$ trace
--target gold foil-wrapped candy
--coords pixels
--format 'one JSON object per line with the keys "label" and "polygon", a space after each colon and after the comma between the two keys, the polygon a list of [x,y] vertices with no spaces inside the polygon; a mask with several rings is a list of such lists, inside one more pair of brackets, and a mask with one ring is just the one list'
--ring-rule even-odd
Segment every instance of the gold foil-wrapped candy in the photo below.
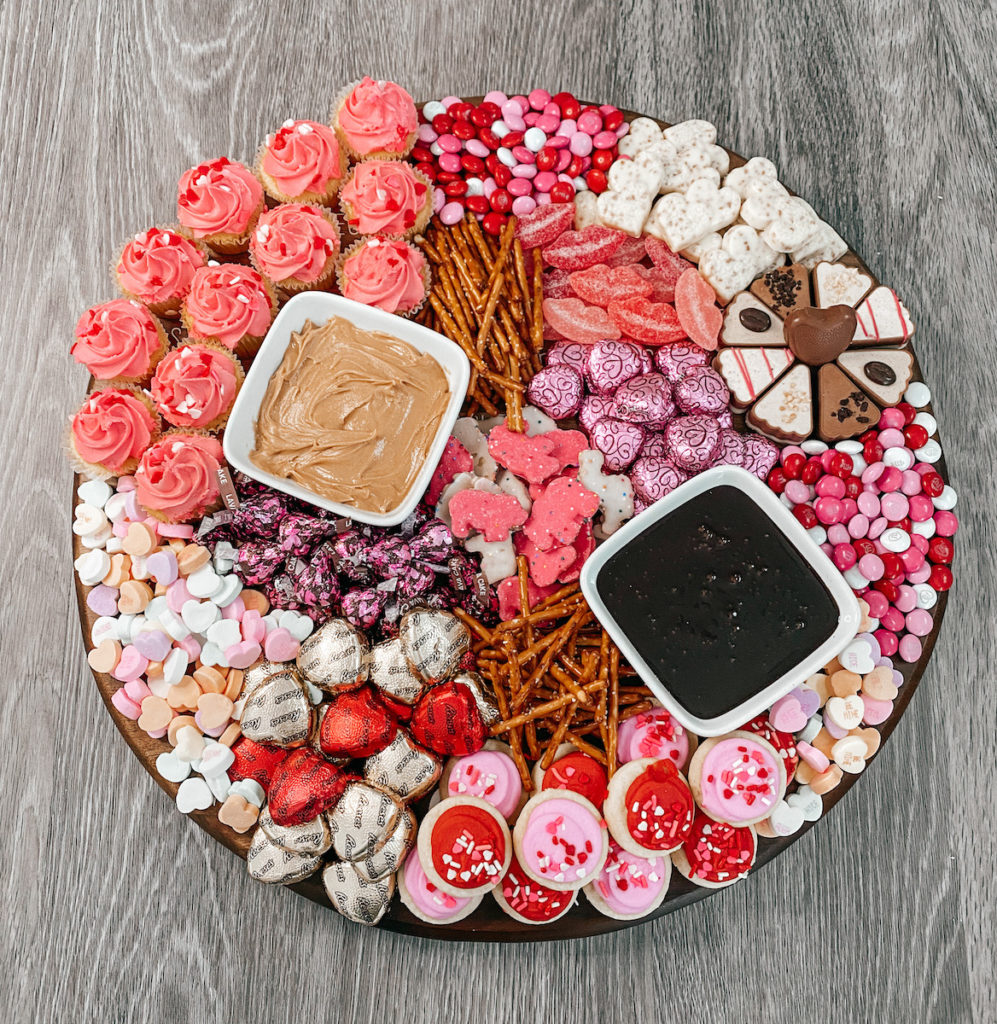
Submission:
{"label": "gold foil-wrapped candy", "polygon": [[291,884],[310,876],[319,868],[321,861],[319,856],[299,853],[285,849],[273,843],[261,828],[256,829],[247,856],[247,868],[251,877],[266,884]]}
{"label": "gold foil-wrapped candy", "polygon": [[363,859],[384,843],[396,825],[402,806],[393,794],[365,782],[355,782],[348,785],[334,808],[327,812],[327,819],[332,836],[334,853],[342,860],[354,861]]}
{"label": "gold foil-wrapped candy", "polygon": [[414,813],[407,808],[403,808],[398,817],[395,827],[382,845],[363,860],[354,862],[358,874],[369,881],[377,881],[392,874],[400,868],[415,843],[417,831],[417,823]]}
{"label": "gold foil-wrapped candy", "polygon": [[334,694],[358,687],[368,678],[370,652],[367,642],[362,633],[344,619],[333,619],[323,625],[302,643],[297,659],[297,666],[308,681],[328,692]]}
{"label": "gold foil-wrapped candy", "polygon": [[404,653],[400,636],[376,645],[371,650],[370,679],[379,691],[393,700],[408,705],[414,705],[422,695],[426,685],[423,679],[413,672]]}

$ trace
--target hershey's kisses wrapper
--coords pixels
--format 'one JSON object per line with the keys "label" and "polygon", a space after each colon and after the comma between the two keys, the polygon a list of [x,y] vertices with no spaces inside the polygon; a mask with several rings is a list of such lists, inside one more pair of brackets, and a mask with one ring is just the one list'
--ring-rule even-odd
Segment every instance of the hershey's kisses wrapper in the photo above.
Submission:
{"label": "hershey's kisses wrapper", "polygon": [[257,823],[273,844],[286,850],[305,855],[318,856],[329,850],[332,844],[331,833],[326,818],[322,815],[300,825],[288,826],[278,825],[273,819],[268,805],[264,805]]}
{"label": "hershey's kisses wrapper", "polygon": [[426,685],[423,679],[412,671],[403,650],[401,638],[395,638],[375,645],[371,650],[370,671],[370,679],[380,692],[394,700],[409,705],[414,705],[422,694]]}
{"label": "hershey's kisses wrapper", "polygon": [[273,662],[262,656],[249,668],[245,670],[242,694],[243,698],[248,698],[256,688],[277,673],[288,670],[295,671],[295,666],[290,663]]}
{"label": "hershey's kisses wrapper", "polygon": [[306,743],[311,732],[313,717],[313,708],[297,673],[292,669],[286,669],[271,676],[255,688],[245,702],[240,723],[242,734],[257,742],[267,743],[286,748],[298,747]]}
{"label": "hershey's kisses wrapper", "polygon": [[268,584],[275,575],[283,566],[285,554],[274,540],[244,541],[238,549],[234,570],[243,583],[249,586]]}
{"label": "hershey's kisses wrapper", "polygon": [[458,670],[461,658],[470,646],[470,638],[466,627],[451,613],[433,609],[419,608],[407,612],[402,618],[400,626],[400,637],[405,655],[413,671],[431,684],[449,678]]}
{"label": "hershey's kisses wrapper", "polygon": [[480,716],[486,727],[492,726],[502,718],[491,686],[485,681],[481,675],[473,671],[465,671],[457,674],[453,681],[467,686],[473,694]]}
{"label": "hershey's kisses wrapper", "polygon": [[368,674],[369,652],[367,641],[359,631],[343,619],[333,619],[323,625],[302,643],[297,660],[298,667],[308,680],[328,692],[335,693],[354,688],[366,680]]}
{"label": "hershey's kisses wrapper", "polygon": [[291,884],[310,876],[319,868],[321,861],[319,856],[300,853],[280,847],[273,843],[261,827],[256,829],[247,856],[247,866],[250,876],[256,880],[268,884]]}
{"label": "hershey's kisses wrapper", "polygon": [[441,774],[442,762],[439,758],[416,743],[404,729],[399,728],[393,741],[386,748],[366,759],[363,768],[364,778],[375,785],[393,791],[403,802],[419,798],[435,786]]}
{"label": "hershey's kisses wrapper", "polygon": [[362,861],[355,862],[355,868],[360,876],[370,881],[377,881],[392,874],[399,869],[414,845],[417,833],[417,821],[413,812],[405,807],[399,815],[396,825],[385,842]]}
{"label": "hershey's kisses wrapper", "polygon": [[323,540],[336,532],[332,522],[302,513],[289,513],[279,522],[278,533],[278,542],[284,552],[291,555],[305,555]]}
{"label": "hershey's kisses wrapper", "polygon": [[371,882],[361,876],[352,863],[335,862],[326,866],[322,876],[325,889],[332,906],[342,915],[357,923],[371,925],[377,924],[387,910],[395,893],[395,879],[393,874],[376,882]]}
{"label": "hershey's kisses wrapper", "polygon": [[280,522],[287,514],[287,499],[278,492],[269,490],[243,500],[235,511],[231,526],[233,534],[243,540],[252,541],[261,538],[273,538],[277,536]]}
{"label": "hershey's kisses wrapper", "polygon": [[386,840],[394,828],[402,806],[393,795],[366,782],[349,783],[336,805],[327,814],[335,855],[344,860],[353,861],[365,858]]}

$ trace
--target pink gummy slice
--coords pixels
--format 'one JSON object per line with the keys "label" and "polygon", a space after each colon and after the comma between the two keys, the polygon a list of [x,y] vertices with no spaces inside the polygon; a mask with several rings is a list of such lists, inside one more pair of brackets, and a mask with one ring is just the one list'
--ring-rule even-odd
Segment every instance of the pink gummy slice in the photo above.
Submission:
{"label": "pink gummy slice", "polygon": [[644,239],[647,254],[651,259],[653,264],[660,269],[667,271],[676,282],[680,275],[694,265],[674,252],[662,240],[649,236]]}
{"label": "pink gummy slice", "polygon": [[611,302],[608,308],[609,315],[618,328],[629,336],[648,345],[656,346],[671,343],[687,336],[673,306],[666,303],[654,303],[645,298],[637,297],[627,300]]}
{"label": "pink gummy slice", "polygon": [[557,268],[574,271],[584,269],[606,260],[620,247],[625,236],[621,232],[595,225],[590,225],[579,231],[566,231],[554,241],[543,248],[543,257],[546,262]]}
{"label": "pink gummy slice", "polygon": [[580,271],[576,271],[570,274],[570,285],[576,295],[587,303],[605,308],[611,301],[620,300],[635,296],[650,297],[655,287],[631,266],[610,267],[601,263]]}
{"label": "pink gummy slice", "polygon": [[638,238],[622,233],[623,237],[621,244],[606,262],[611,266],[622,266],[637,263],[646,256],[645,238]]}
{"label": "pink gummy slice", "polygon": [[575,293],[569,282],[571,272],[555,268],[552,268],[543,275],[542,293],[544,298],[563,298],[574,297]]}
{"label": "pink gummy slice", "polygon": [[455,437],[451,436],[446,445],[426,493],[426,499],[432,506],[436,504],[446,486],[461,472],[471,472],[473,468],[473,459],[467,451]]}
{"label": "pink gummy slice", "polygon": [[524,250],[547,246],[572,226],[574,215],[574,204],[558,204],[538,205],[534,211],[519,218],[516,225],[515,234]]}
{"label": "pink gummy slice", "polygon": [[716,304],[716,294],[710,285],[703,279],[694,267],[683,272],[675,286],[675,308],[679,321],[690,339],[705,350],[710,351],[717,349],[719,332],[723,323],[723,314]]}
{"label": "pink gummy slice", "polygon": [[603,308],[596,306],[588,306],[582,300],[575,298],[543,299],[543,311],[545,319],[551,328],[566,339],[586,344],[592,344],[601,340],[614,340],[620,337],[620,329]]}
{"label": "pink gummy slice", "polygon": [[670,271],[657,267],[647,267],[637,264],[630,268],[651,285],[651,292],[649,297],[652,302],[674,302],[676,278]]}

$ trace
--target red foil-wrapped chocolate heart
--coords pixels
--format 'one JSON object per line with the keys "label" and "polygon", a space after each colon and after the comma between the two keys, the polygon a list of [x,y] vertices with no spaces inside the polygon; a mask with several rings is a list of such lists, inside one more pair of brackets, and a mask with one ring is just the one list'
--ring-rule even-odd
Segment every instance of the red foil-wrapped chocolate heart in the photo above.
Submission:
{"label": "red foil-wrapped chocolate heart", "polygon": [[464,684],[451,681],[442,683],[426,692],[415,707],[410,724],[410,730],[419,743],[438,754],[464,755],[476,752],[483,747],[487,734],[472,691]]}
{"label": "red foil-wrapped chocolate heart", "polygon": [[273,775],[268,798],[268,804],[271,816],[278,825],[287,826],[299,825],[311,820],[337,803],[349,783],[356,780],[356,776],[343,772],[312,750],[303,748],[294,751],[278,766]]}
{"label": "red foil-wrapped chocolate heart", "polygon": [[235,759],[228,770],[229,778],[233,781],[251,779],[259,783],[267,793],[276,770],[289,755],[289,751],[280,747],[257,742],[243,735],[231,747]]}
{"label": "red foil-wrapped chocolate heart", "polygon": [[390,744],[397,730],[397,720],[377,697],[368,684],[358,690],[342,694],[329,704],[322,720],[319,742],[322,752],[331,757],[348,757],[353,758],[368,757],[382,750]]}

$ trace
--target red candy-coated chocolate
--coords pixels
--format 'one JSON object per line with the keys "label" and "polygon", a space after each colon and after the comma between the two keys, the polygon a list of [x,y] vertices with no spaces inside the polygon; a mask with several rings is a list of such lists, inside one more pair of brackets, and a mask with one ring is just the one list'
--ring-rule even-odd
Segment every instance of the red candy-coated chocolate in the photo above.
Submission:
{"label": "red candy-coated chocolate", "polygon": [[800,479],[802,474],[803,469],[807,462],[806,456],[800,452],[795,452],[788,455],[783,459],[782,464],[783,471],[788,479]]}
{"label": "red candy-coated chocolate", "polygon": [[807,504],[802,503],[794,506],[792,512],[795,518],[803,525],[805,529],[810,529],[820,524],[813,508]]}
{"label": "red candy-coated chocolate", "polygon": [[549,194],[553,204],[564,204],[573,203],[575,192],[574,186],[567,182],[559,181],[552,188]]}
{"label": "red candy-coated chocolate", "polygon": [[819,457],[813,456],[807,460],[801,471],[800,476],[801,481],[809,485],[814,485],[823,473],[823,469]]}
{"label": "red candy-coated chocolate", "polygon": [[779,466],[775,466],[770,471],[767,478],[767,482],[770,489],[777,494],[782,494],[788,481],[788,478],[783,468]]}
{"label": "red candy-coated chocolate", "polygon": [[950,564],[954,555],[954,545],[950,539],[936,536],[929,541],[928,548],[928,557],[934,564]]}
{"label": "red candy-coated chocolate", "polygon": [[915,451],[925,445],[929,438],[928,432],[922,425],[912,423],[904,427],[903,432],[907,447]]}
{"label": "red candy-coated chocolate", "polygon": [[911,424],[916,417],[917,411],[912,404],[902,400],[896,407],[903,415],[904,417],[905,424]]}
{"label": "red candy-coated chocolate", "polygon": [[486,232],[496,236],[500,235],[502,231],[504,221],[502,215],[493,211],[484,216],[482,222],[482,226]]}
{"label": "red candy-coated chocolate", "polygon": [[950,589],[953,583],[953,575],[951,570],[946,566],[937,564],[932,566],[931,572],[927,582],[933,589],[939,592],[943,592]]}

